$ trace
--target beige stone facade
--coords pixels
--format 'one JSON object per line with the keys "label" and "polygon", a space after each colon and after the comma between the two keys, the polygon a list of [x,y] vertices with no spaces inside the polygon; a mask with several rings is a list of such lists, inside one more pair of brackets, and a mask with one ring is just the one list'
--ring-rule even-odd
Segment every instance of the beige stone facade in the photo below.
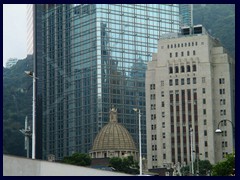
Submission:
{"label": "beige stone facade", "polygon": [[202,28],[202,33],[186,35],[173,34],[159,40],[158,47],[158,53],[154,54],[151,62],[148,63],[148,68],[146,74],[146,108],[147,130],[148,169],[170,166],[174,164],[182,165],[191,163],[190,136],[190,128],[193,128],[193,155],[194,159],[199,156],[201,160],[208,160],[212,163],[216,163],[224,157],[224,155],[233,151],[232,124],[229,122],[224,122],[219,126],[223,132],[222,135],[215,133],[219,122],[222,120],[227,119],[234,123],[235,119],[234,114],[235,98],[234,61],[216,39],[210,36]]}
{"label": "beige stone facade", "polygon": [[103,158],[120,157],[133,156],[137,161],[138,156],[138,152],[132,137],[125,127],[117,122],[117,110],[113,107],[110,111],[110,120],[108,124],[103,127],[96,137],[92,148],[90,152],[91,157],[94,158]]}

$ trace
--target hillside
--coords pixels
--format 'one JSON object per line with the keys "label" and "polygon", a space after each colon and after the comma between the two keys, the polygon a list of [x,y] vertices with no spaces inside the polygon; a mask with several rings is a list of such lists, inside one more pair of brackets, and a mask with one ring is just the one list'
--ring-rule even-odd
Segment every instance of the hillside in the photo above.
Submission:
{"label": "hillside", "polygon": [[24,136],[19,130],[24,128],[25,115],[29,115],[27,116],[31,123],[32,105],[32,78],[31,78],[24,74],[24,71],[32,69],[32,57],[30,56],[23,60],[19,60],[16,65],[9,69],[3,68],[3,150],[4,154],[10,154],[22,156],[26,156],[26,152],[24,150]]}
{"label": "hillside", "polygon": [[196,4],[193,7],[193,15],[194,19],[193,21],[194,25],[201,24],[206,28],[211,35],[219,39],[224,47],[226,48],[233,57],[235,57],[235,5],[233,4],[208,4],[204,5]]}

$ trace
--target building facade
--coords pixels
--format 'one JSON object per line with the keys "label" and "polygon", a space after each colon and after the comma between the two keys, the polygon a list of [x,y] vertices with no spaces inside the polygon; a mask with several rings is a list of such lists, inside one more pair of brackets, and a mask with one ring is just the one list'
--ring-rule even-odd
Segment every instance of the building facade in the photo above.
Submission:
{"label": "building facade", "polygon": [[[181,34],[177,34],[161,38],[158,44],[158,53],[154,54],[151,62],[149,62],[146,74],[146,108],[147,130],[147,138],[148,168],[150,169],[175,165],[184,165],[188,164],[193,160],[198,157],[202,160],[208,160],[213,164],[224,158],[225,154],[233,152],[233,133],[232,124],[227,121],[235,122],[234,111],[235,105],[234,98],[235,94],[234,75],[234,62],[219,42],[219,41],[207,34],[203,27],[200,25],[192,28],[184,28]],[[226,121],[220,122],[220,128],[223,132],[221,136],[215,132],[221,119]]]}
{"label": "building facade", "polygon": [[[160,36],[165,33],[170,32],[179,32],[180,22],[180,16],[179,5],[175,4],[164,5],[160,4],[48,4],[44,5],[34,5],[36,10],[41,9],[41,14],[34,13],[34,24],[35,34],[33,44],[42,44],[42,52],[37,47],[34,51],[39,80],[38,82],[39,107],[36,111],[40,113],[37,118],[42,123],[41,127],[42,131],[42,158],[46,158],[48,154],[54,154],[57,160],[65,156],[70,155],[74,152],[88,152],[92,146],[95,137],[99,131],[108,121],[108,110],[113,106],[119,110],[118,115],[119,122],[125,126],[132,136],[135,142],[138,142],[138,118],[132,109],[137,108],[141,109],[143,113],[142,118],[142,135],[143,153],[146,154],[146,141],[145,90],[145,76],[146,64],[151,58],[153,52],[157,51],[157,43]],[[37,33],[40,29],[42,37],[38,39]],[[36,29],[40,23],[41,27]]]}

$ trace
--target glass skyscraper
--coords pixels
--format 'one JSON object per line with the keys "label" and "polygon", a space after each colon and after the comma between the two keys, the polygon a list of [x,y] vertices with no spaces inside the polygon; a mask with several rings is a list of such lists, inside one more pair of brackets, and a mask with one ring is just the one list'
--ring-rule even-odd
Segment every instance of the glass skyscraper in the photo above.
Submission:
{"label": "glass skyscraper", "polygon": [[39,74],[36,75],[42,80],[37,83],[41,90],[37,89],[39,100],[37,103],[37,119],[42,125],[36,128],[41,128],[42,156],[44,160],[51,154],[55,155],[56,159],[61,159],[65,156],[71,155],[74,152],[88,153],[98,132],[109,120],[109,111],[111,107],[117,108],[118,114],[118,121],[126,127],[138,146],[138,116],[133,110],[133,108],[141,108],[142,116],[141,122],[142,126],[142,146],[143,154],[146,154],[146,132],[145,101],[145,78],[146,64],[152,57],[152,53],[157,51],[158,38],[165,33],[180,31],[180,9],[178,4],[65,4],[47,4],[45,5],[33,5],[37,8],[41,9],[41,19],[35,12],[34,17],[41,26],[41,38],[33,42],[42,45],[42,51],[36,51],[35,61]]}

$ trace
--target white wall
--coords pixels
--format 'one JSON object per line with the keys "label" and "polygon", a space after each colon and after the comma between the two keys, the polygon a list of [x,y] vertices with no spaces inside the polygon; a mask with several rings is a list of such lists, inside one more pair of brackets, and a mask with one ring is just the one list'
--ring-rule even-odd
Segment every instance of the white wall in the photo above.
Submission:
{"label": "white wall", "polygon": [[14,156],[4,155],[3,156],[3,176],[130,176],[132,175],[121,173],[113,172],[84,167],[78,166],[69,165],[58,163],[39,160],[35,160],[24,158]]}

